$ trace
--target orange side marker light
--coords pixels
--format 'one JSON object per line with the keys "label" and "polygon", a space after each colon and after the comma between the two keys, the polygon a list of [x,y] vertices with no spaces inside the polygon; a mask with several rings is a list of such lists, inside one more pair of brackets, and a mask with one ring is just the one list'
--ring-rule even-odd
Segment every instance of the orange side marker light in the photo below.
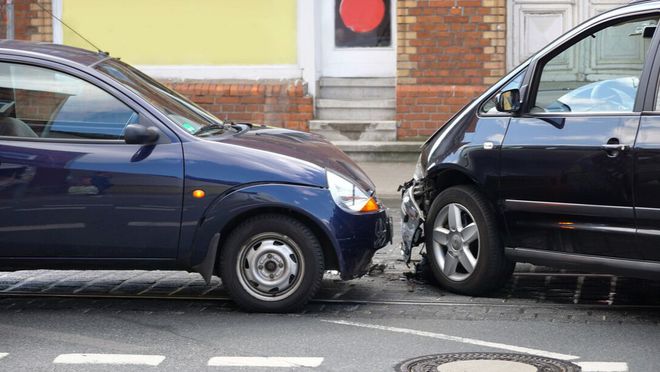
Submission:
{"label": "orange side marker light", "polygon": [[192,192],[192,196],[195,198],[200,199],[205,197],[205,191],[200,189],[197,189]]}
{"label": "orange side marker light", "polygon": [[379,209],[379,207],[377,203],[373,197],[371,197],[367,202],[363,208],[362,207],[361,212],[369,212],[378,211]]}

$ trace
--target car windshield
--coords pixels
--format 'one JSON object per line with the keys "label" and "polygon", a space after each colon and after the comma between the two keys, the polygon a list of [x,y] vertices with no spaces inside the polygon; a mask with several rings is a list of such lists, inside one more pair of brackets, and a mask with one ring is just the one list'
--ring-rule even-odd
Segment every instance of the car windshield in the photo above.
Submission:
{"label": "car windshield", "polygon": [[210,136],[225,132],[227,128],[222,121],[179,94],[134,68],[116,59],[109,59],[95,66],[96,69],[114,79],[145,99],[167,116],[175,123],[188,132],[198,136]]}

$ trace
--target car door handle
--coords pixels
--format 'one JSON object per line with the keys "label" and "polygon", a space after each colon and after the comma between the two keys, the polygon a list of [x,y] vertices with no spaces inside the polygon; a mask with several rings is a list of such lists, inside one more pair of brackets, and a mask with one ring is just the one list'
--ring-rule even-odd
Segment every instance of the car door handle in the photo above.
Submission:
{"label": "car door handle", "polygon": [[630,147],[629,145],[623,144],[605,144],[601,145],[601,148],[607,151],[617,151],[615,150],[621,151],[625,151],[629,149]]}

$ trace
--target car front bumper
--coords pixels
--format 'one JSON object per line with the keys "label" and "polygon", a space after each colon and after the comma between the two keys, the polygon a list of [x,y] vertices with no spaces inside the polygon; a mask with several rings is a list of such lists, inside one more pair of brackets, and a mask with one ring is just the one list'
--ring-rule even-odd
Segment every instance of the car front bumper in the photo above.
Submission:
{"label": "car front bumper", "polygon": [[344,232],[337,234],[343,237],[337,239],[340,252],[338,256],[341,270],[341,278],[346,280],[358,277],[364,275],[368,270],[373,256],[378,249],[382,248],[392,241],[393,230],[391,217],[388,216],[387,210],[384,208],[377,212],[359,215],[341,212],[341,223],[335,222],[335,231],[342,230]]}
{"label": "car front bumper", "polygon": [[403,186],[401,209],[402,217],[402,241],[400,245],[402,255],[405,262],[409,264],[411,255],[412,248],[420,244],[423,238],[424,220],[424,214],[422,210],[419,206],[415,198],[415,193],[418,189],[418,184],[415,180],[411,180]]}

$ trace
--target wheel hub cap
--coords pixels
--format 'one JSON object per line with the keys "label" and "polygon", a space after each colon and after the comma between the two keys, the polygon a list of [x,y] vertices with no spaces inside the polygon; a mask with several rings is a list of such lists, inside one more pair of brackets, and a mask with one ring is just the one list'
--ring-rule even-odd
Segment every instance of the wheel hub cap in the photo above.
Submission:
{"label": "wheel hub cap", "polygon": [[460,251],[462,248],[463,242],[461,237],[455,234],[454,234],[451,239],[451,247],[453,251]]}
{"label": "wheel hub cap", "polygon": [[261,238],[255,238],[243,247],[241,257],[237,266],[243,287],[256,297],[266,300],[278,300],[283,298],[298,284],[302,269],[297,248],[289,238],[283,236],[279,239],[271,236]]}

